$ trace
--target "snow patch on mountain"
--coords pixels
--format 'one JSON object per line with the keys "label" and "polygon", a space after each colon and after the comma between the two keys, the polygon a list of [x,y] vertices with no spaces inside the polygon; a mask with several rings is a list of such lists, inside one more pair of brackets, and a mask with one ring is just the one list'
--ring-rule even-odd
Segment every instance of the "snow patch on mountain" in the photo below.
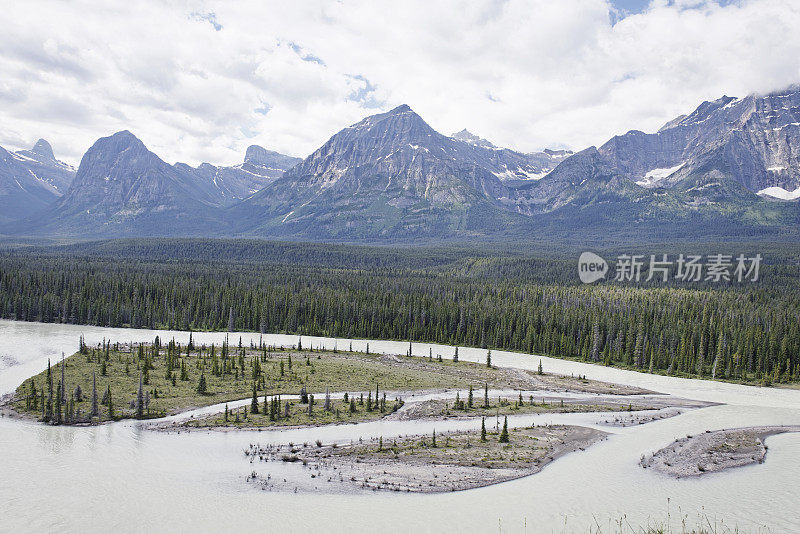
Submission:
{"label": "snow patch on mountain", "polygon": [[656,168],[652,169],[646,173],[642,180],[636,181],[636,184],[646,188],[658,187],[662,181],[672,175],[683,167],[687,162],[683,162],[673,167],[665,168]]}
{"label": "snow patch on mountain", "polygon": [[798,188],[793,191],[788,191],[782,187],[772,186],[759,190],[757,194],[760,196],[764,196],[787,201],[797,200],[800,196],[800,188]]}

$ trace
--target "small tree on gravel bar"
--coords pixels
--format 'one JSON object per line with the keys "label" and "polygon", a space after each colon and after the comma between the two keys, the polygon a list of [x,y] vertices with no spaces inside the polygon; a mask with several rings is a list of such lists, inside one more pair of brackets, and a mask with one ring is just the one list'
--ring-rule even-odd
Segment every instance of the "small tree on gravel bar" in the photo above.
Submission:
{"label": "small tree on gravel bar", "polygon": [[499,442],[502,443],[509,443],[509,436],[507,422],[507,417],[508,416],[504,417],[504,424],[499,438]]}

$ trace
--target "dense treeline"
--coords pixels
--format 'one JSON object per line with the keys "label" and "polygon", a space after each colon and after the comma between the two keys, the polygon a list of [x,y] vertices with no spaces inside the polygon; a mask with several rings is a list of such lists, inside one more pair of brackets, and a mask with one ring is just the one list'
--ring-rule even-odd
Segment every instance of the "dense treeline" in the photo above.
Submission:
{"label": "dense treeline", "polygon": [[[791,265],[770,265],[760,283],[710,287],[636,287],[607,284],[586,287],[575,282],[574,261],[474,254],[453,249],[426,256],[408,249],[399,267],[388,266],[405,251],[390,248],[382,260],[380,250],[342,247],[332,250],[314,244],[307,263],[297,253],[269,254],[269,261],[237,260],[228,242],[195,242],[203,251],[194,260],[178,252],[181,242],[169,241],[149,245],[153,251],[136,255],[109,252],[109,244],[100,252],[57,249],[7,252],[0,256],[0,309],[1,317],[29,321],[60,322],[119,327],[224,330],[231,329],[347,337],[405,339],[508,349],[589,360],[679,374],[711,376],[745,380],[784,381],[800,378],[800,294]],[[292,251],[303,245],[280,244]],[[225,253],[213,253],[217,243]]]}

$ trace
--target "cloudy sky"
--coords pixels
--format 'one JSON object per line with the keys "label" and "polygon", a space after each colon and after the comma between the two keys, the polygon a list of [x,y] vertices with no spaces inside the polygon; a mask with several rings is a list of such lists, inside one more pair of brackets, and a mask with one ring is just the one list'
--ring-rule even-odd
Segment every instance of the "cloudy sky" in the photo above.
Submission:
{"label": "cloudy sky", "polygon": [[779,89],[800,81],[800,8],[798,0],[527,0],[279,1],[25,1],[0,0],[5,19],[0,41],[0,145],[10,149],[27,148],[41,136],[51,141],[58,157],[75,164],[95,139],[126,128],[167,161],[239,163],[248,144],[257,144],[297,156],[306,156],[339,129],[368,115],[407,103],[441,133],[451,133],[465,127],[499,145],[530,151],[548,147],[581,149],[633,128],[651,132],[676,115],[689,112],[703,100]]}

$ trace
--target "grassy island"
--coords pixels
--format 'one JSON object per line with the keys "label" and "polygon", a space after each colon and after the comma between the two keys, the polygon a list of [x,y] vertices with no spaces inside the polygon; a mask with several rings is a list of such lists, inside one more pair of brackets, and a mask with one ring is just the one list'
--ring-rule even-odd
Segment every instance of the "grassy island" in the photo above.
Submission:
{"label": "grassy island", "polygon": [[[128,418],[151,419],[205,406],[252,398],[252,402],[193,423],[204,426],[266,426],[278,424],[304,425],[367,420],[391,414],[402,405],[401,398],[384,393],[457,388],[482,392],[486,389],[529,389],[594,391],[612,393],[638,393],[634,389],[582,379],[500,368],[448,359],[380,355],[347,351],[324,351],[302,347],[302,338],[295,347],[245,346],[225,342],[220,346],[185,345],[156,338],[152,343],[124,344],[106,342],[90,347],[80,340],[79,351],[27,380],[17,388],[12,404],[16,411],[52,424],[79,424]],[[281,395],[300,395],[300,399],[280,399]]]}

